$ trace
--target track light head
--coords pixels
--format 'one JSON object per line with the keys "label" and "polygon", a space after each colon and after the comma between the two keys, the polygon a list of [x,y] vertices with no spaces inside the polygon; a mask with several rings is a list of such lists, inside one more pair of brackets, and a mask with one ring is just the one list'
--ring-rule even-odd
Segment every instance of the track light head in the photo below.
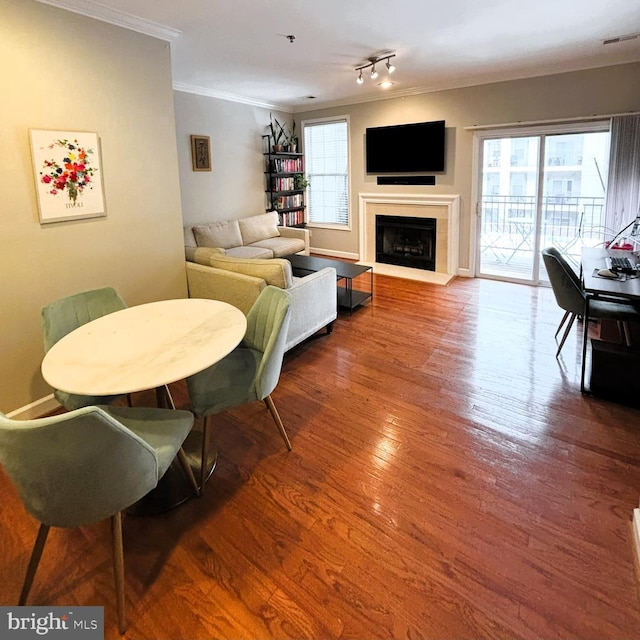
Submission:
{"label": "track light head", "polygon": [[389,61],[396,55],[395,53],[379,57],[372,57],[368,58],[369,62],[355,68],[358,73],[357,80],[356,80],[358,84],[363,84],[363,70],[370,69],[370,77],[373,81],[378,78],[379,74],[376,68],[376,63],[385,63],[387,73],[391,74],[396,70],[395,66]]}

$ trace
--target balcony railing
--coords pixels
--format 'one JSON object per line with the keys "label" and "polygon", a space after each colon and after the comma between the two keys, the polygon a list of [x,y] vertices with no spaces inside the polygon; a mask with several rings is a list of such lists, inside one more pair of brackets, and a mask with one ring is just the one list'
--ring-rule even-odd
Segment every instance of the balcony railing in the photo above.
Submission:
{"label": "balcony railing", "polygon": [[[523,261],[531,262],[535,244],[536,198],[532,196],[483,196],[481,203],[481,262],[483,267],[489,264],[506,266]],[[613,234],[604,224],[604,197],[545,196],[542,200],[539,234],[541,247],[556,246],[575,266],[579,265],[582,245],[594,246],[610,239]]]}

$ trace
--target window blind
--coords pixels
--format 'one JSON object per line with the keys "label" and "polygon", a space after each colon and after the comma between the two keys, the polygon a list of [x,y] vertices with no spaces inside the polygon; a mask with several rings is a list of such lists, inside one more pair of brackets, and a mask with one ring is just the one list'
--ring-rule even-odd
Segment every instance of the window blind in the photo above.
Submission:
{"label": "window blind", "polygon": [[306,173],[309,184],[307,199],[307,218],[309,223],[348,226],[349,222],[348,173],[348,124],[346,119],[304,123],[304,148]]}

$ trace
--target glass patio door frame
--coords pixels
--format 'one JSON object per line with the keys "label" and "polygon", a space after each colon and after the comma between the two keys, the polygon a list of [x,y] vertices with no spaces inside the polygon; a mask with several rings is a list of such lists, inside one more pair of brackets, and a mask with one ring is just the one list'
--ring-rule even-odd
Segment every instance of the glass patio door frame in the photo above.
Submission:
{"label": "glass patio door frame", "polygon": [[[472,261],[469,263],[474,265],[474,275],[478,277],[537,285],[540,284],[541,260],[540,255],[542,239],[541,235],[545,181],[545,152],[547,137],[556,135],[588,133],[610,131],[610,119],[557,124],[550,123],[532,126],[491,128],[474,132],[474,163],[476,167],[472,189],[475,203],[475,223],[472,227]],[[505,275],[488,274],[481,271],[482,209],[485,141],[492,139],[501,140],[506,138],[538,138],[536,188],[536,193],[532,220],[533,228],[529,237],[533,244],[533,260],[531,278],[521,278]]]}

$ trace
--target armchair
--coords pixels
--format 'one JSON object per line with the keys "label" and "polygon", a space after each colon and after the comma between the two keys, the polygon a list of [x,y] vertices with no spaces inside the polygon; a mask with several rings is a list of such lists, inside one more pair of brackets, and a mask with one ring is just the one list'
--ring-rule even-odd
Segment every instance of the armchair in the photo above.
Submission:
{"label": "armchair", "polygon": [[24,421],[12,420],[0,413],[0,461],[16,488],[27,510],[41,523],[27,571],[18,604],[25,605],[42,554],[50,527],[77,527],[110,517],[119,629],[123,634],[126,627],[124,601],[124,564],[122,538],[121,512],[152,490],[177,455],[196,492],[197,486],[181,446],[193,426],[193,416],[190,412],[151,408],[110,407],[86,407],[51,417]]}
{"label": "armchair", "polygon": [[[76,328],[102,316],[126,308],[126,304],[113,288],[106,287],[75,294],[55,301],[45,306],[41,311],[44,337],[44,347],[46,352],[58,341]],[[69,393],[59,390],[54,390],[54,396],[59,403],[68,410],[71,410],[90,405],[108,404],[116,398],[112,396],[85,396]],[[127,397],[129,404],[131,399]]]}
{"label": "armchair", "polygon": [[290,308],[291,296],[287,291],[273,286],[267,286],[260,294],[247,316],[247,329],[243,340],[238,347],[222,360],[201,372],[187,378],[187,385],[193,411],[197,417],[204,417],[200,491],[203,492],[207,471],[206,467],[210,417],[227,409],[258,400],[264,400],[289,451],[291,444],[276,408],[270,395],[278,384],[284,353],[286,335],[290,319]]}
{"label": "armchair", "polygon": [[[577,316],[584,314],[585,302],[585,293],[579,278],[557,249],[553,247],[542,250],[542,256],[557,304],[565,312],[555,334],[556,338],[564,323],[568,320],[565,331],[559,344],[556,355],[558,357]],[[630,336],[627,322],[632,321],[640,321],[640,311],[631,305],[617,301],[592,300],[589,306],[589,317],[602,319],[606,318],[617,321],[619,329],[624,337],[626,344],[630,347]]]}

